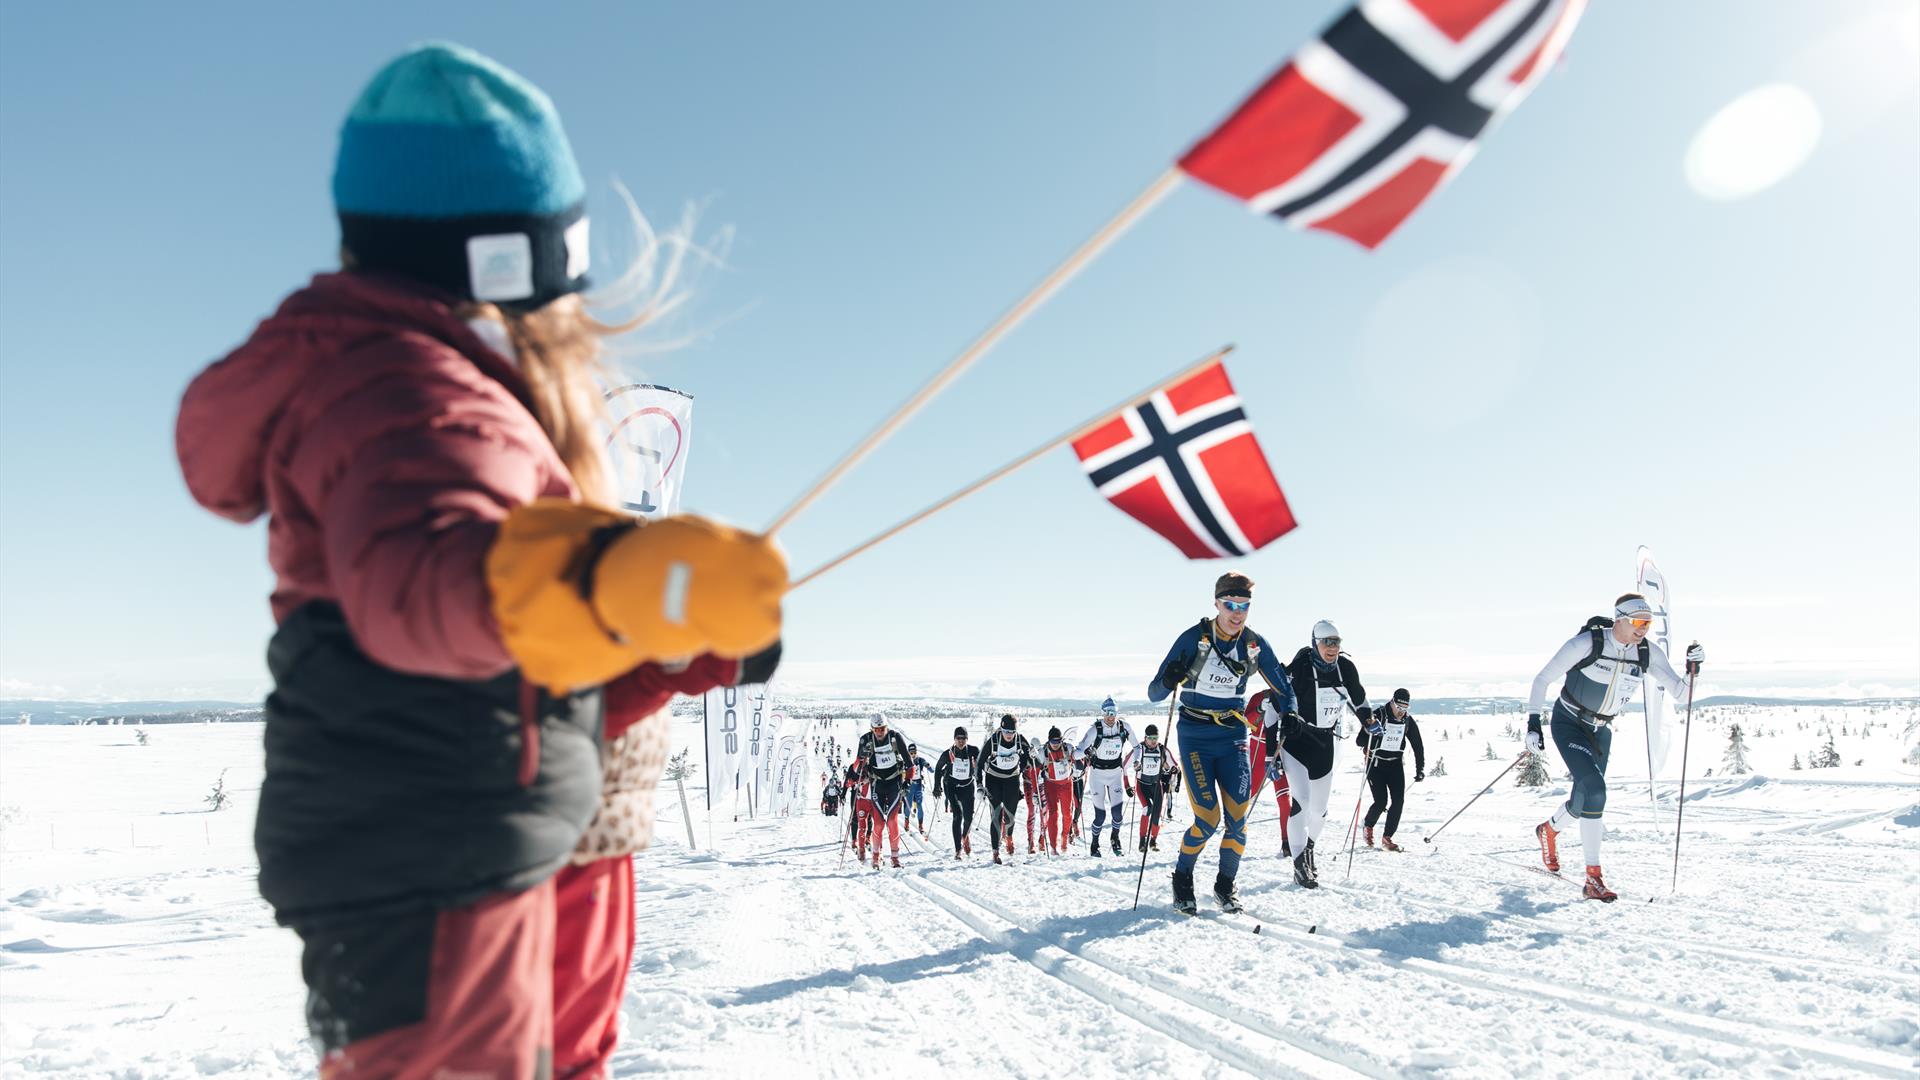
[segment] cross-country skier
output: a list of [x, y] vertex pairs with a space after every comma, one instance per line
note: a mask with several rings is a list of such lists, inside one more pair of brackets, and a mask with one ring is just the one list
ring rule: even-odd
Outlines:
[[1684, 697], [1704, 662], [1704, 649], [1696, 643], [1686, 653], [1687, 678], [1677, 675], [1663, 649], [1646, 640], [1654, 615], [1651, 605], [1638, 593], [1626, 593], [1616, 600], [1612, 620], [1597, 615], [1558, 650], [1535, 678], [1529, 700], [1526, 746], [1536, 754], [1543, 750], [1541, 715], [1548, 686], [1556, 679], [1564, 679], [1550, 716], [1553, 740], [1574, 780], [1568, 799], [1550, 819], [1535, 828], [1543, 862], [1548, 870], [1558, 873], [1557, 835], [1579, 822], [1587, 873], [1583, 891], [1587, 898], [1611, 902], [1617, 897], [1604, 883], [1599, 862], [1606, 795], [1605, 776], [1612, 738], [1611, 721], [1628, 706], [1643, 681], [1650, 676], [1677, 699]]
[[924, 784], [926, 776], [933, 766], [918, 754], [917, 745], [908, 743], [907, 810], [913, 815], [914, 823], [911, 827], [916, 829], [924, 840], [927, 834], [924, 805]]
[[862, 772], [861, 763], [857, 758], [847, 766], [845, 787], [852, 802], [850, 829], [856, 853], [856, 862], [864, 862], [868, 834], [870, 830], [870, 822], [875, 812], [870, 781]]
[[969, 735], [965, 726], [957, 726], [953, 733], [954, 743], [939, 756], [934, 773], [934, 796], [937, 800], [944, 795], [950, 818], [956, 860], [971, 852], [970, 833], [977, 796], [976, 779], [979, 769], [979, 750], [968, 744]]
[[1068, 841], [1074, 800], [1074, 752], [1065, 742], [1060, 727], [1050, 727], [1048, 740], [1037, 751], [1042, 774], [1046, 812], [1044, 831], [1051, 850], [1057, 853], [1064, 853]]
[[1192, 871], [1210, 836], [1225, 823], [1213, 893], [1226, 911], [1240, 911], [1234, 883], [1244, 846], [1250, 787], [1244, 704], [1247, 684], [1257, 670], [1281, 700], [1268, 706], [1293, 716], [1292, 688], [1264, 638], [1246, 626], [1254, 583], [1243, 574], [1227, 573], [1214, 584], [1215, 614], [1179, 634], [1148, 689], [1149, 701], [1158, 702], [1177, 692], [1178, 715], [1177, 737], [1188, 798], [1195, 820], [1185, 834], [1172, 879], [1175, 904], [1183, 913], [1195, 913]]
[[1277, 716], [1269, 699], [1266, 731], [1271, 772], [1284, 769], [1290, 793], [1290, 814], [1285, 831], [1291, 845], [1298, 845], [1293, 857], [1295, 882], [1306, 888], [1318, 888], [1315, 847], [1326, 820], [1338, 743], [1345, 738], [1346, 720], [1351, 714], [1363, 724], [1371, 717], [1355, 665], [1340, 649], [1342, 638], [1332, 621], [1322, 620], [1313, 625], [1311, 645], [1301, 648], [1287, 667], [1294, 697], [1308, 709], [1310, 718]]
[[902, 815], [911, 760], [906, 740], [898, 731], [892, 730], [885, 712], [876, 712], [871, 716], [869, 732], [861, 738], [855, 753], [856, 762], [872, 786], [871, 797], [875, 812], [871, 818], [872, 866], [879, 867], [881, 838], [883, 829], [890, 834], [892, 866], [900, 867], [900, 819]]
[[842, 794], [842, 786], [836, 774], [829, 774], [825, 780], [821, 804], [821, 812], [827, 816], [838, 816], [840, 799]]
[[1172, 777], [1177, 771], [1171, 751], [1159, 742], [1157, 724], [1147, 724], [1144, 730], [1142, 742], [1134, 746], [1127, 756], [1123, 773], [1129, 775], [1128, 793], [1141, 802], [1139, 840], [1140, 847], [1157, 851], [1157, 840]]
[[[1042, 771], [1037, 751], [1022, 775], [1022, 786], [1023, 798], [1027, 813], [1028, 851], [1030, 856], [1037, 852], [1036, 839], [1036, 826], [1044, 812], [1044, 791], [1041, 780]], [[1044, 843], [1044, 825], [1038, 828], [1040, 839]]]
[[995, 863], [1001, 863], [1000, 846], [1004, 838], [1007, 856], [1014, 853], [1013, 828], [1015, 814], [1021, 800], [1022, 777], [1034, 761], [1028, 741], [1017, 732], [1017, 722], [1011, 714], [1002, 716], [998, 731], [988, 742], [981, 755], [981, 772], [989, 805], [990, 823], [989, 836]]
[[1118, 716], [1115, 700], [1109, 696], [1101, 703], [1102, 715], [1082, 736], [1075, 753], [1087, 765], [1086, 796], [1093, 808], [1090, 849], [1090, 856], [1101, 857], [1100, 834], [1104, 822], [1110, 817], [1112, 854], [1121, 854], [1122, 801], [1127, 797], [1123, 766], [1124, 755], [1134, 737], [1130, 726]]
[[1271, 783], [1275, 795], [1282, 838], [1281, 853], [1283, 858], [1292, 859], [1287, 830], [1288, 821], [1291, 814], [1291, 798], [1284, 769], [1269, 767], [1267, 741], [1263, 728], [1265, 721], [1264, 701], [1269, 691], [1262, 689], [1253, 694], [1248, 703], [1246, 719], [1249, 727], [1250, 805], [1258, 799], [1263, 785]]
[[1410, 745], [1415, 758], [1414, 782], [1424, 781], [1424, 748], [1417, 722], [1410, 711], [1410, 692], [1404, 688], [1395, 690], [1389, 703], [1374, 710], [1369, 721], [1356, 736], [1356, 743], [1363, 748], [1372, 746], [1372, 764], [1367, 776], [1373, 798], [1364, 818], [1365, 842], [1370, 848], [1375, 845], [1374, 828], [1385, 808], [1385, 824], [1380, 846], [1389, 852], [1402, 850], [1393, 840], [1404, 807], [1406, 780], [1404, 768], [1404, 749]]

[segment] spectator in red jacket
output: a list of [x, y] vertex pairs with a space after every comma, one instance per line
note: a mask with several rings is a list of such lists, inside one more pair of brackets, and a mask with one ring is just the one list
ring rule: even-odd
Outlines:
[[604, 1075], [633, 939], [631, 853], [650, 837], [652, 794], [666, 754], [663, 707], [671, 695], [768, 675], [776, 659], [787, 568], [771, 541], [689, 515], [642, 524], [611, 510], [596, 376], [606, 327], [584, 313], [587, 231], [580, 173], [550, 100], [514, 72], [459, 46], [429, 45], [402, 54], [369, 83], [343, 126], [333, 183], [345, 271], [318, 276], [187, 389], [177, 421], [177, 452], [191, 494], [211, 511], [243, 523], [266, 515], [275, 622], [256, 846], [262, 894], [303, 941], [309, 1024], [327, 1077], [460, 1076]]

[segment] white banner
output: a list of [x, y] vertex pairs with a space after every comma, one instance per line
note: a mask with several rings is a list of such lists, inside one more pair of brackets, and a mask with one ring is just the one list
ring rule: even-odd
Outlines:
[[736, 790], [739, 794], [738, 801], [746, 805], [749, 813], [757, 815], [764, 801], [760, 779], [764, 756], [770, 749], [768, 736], [769, 702], [768, 687], [764, 684], [748, 684], [738, 688], [741, 752], [737, 760]]
[[669, 388], [650, 384], [628, 384], [607, 391], [605, 397], [611, 426], [605, 443], [622, 509], [646, 518], [664, 517], [677, 511], [691, 443], [692, 395]]
[[[1649, 547], [1641, 546], [1637, 553], [1637, 589], [1654, 609], [1654, 621], [1649, 635], [1650, 641], [1670, 657], [1670, 593], [1663, 575], [1655, 563]], [[1657, 776], [1664, 766], [1670, 746], [1669, 732], [1665, 720], [1665, 691], [1649, 675], [1643, 683], [1643, 708], [1647, 731], [1649, 766], [1652, 775]]]
[[739, 765], [745, 745], [743, 734], [744, 720], [746, 714], [744, 688], [723, 687], [708, 691], [704, 698], [704, 727], [706, 738], [706, 782], [707, 806], [710, 811], [717, 807], [724, 812], [732, 812], [739, 779]]

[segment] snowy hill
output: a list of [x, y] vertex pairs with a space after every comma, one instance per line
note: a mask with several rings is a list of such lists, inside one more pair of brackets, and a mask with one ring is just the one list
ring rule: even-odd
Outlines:
[[[1411, 786], [1400, 855], [1374, 850], [1321, 859], [1323, 889], [1299, 890], [1281, 858], [1273, 796], [1256, 800], [1240, 887], [1247, 915], [1178, 917], [1167, 904], [1173, 833], [1192, 817], [1183, 806], [1147, 865], [1138, 911], [1131, 906], [1140, 856], [1028, 855], [1021, 821], [1012, 865], [987, 865], [982, 823], [971, 860], [953, 861], [944, 815], [907, 843], [904, 869], [869, 869], [841, 854], [837, 822], [814, 813], [761, 821], [695, 818], [697, 850], [689, 850], [672, 784], [663, 789], [656, 849], [638, 859], [639, 929], [615, 1074], [794, 1076], [960, 1073], [993, 1076], [1912, 1076], [1920, 1064], [1920, 807], [1920, 717], [1911, 706], [1729, 706], [1698, 710], [1689, 755], [1679, 888], [1670, 894], [1680, 749], [1650, 787], [1637, 727], [1622, 726], [1613, 763], [1605, 865], [1622, 901], [1603, 907], [1536, 869], [1531, 829], [1566, 793], [1555, 755], [1545, 788], [1516, 788], [1510, 774], [1430, 844], [1421, 842], [1513, 759], [1515, 717], [1425, 717], [1429, 779]], [[315, 1062], [303, 1034], [297, 945], [255, 894], [249, 832], [261, 769], [258, 725], [197, 725], [136, 729], [33, 726], [0, 729], [0, 1073], [73, 1077], [309, 1077]], [[957, 722], [931, 702], [898, 723], [931, 757]], [[1350, 751], [1338, 768], [1328, 832], [1344, 836], [1361, 780]], [[699, 747], [698, 714], [676, 718], [675, 743]], [[1727, 774], [1735, 723], [1752, 773]], [[845, 743], [863, 724], [850, 707], [831, 732]], [[235, 802], [217, 813], [205, 803], [217, 783]]]

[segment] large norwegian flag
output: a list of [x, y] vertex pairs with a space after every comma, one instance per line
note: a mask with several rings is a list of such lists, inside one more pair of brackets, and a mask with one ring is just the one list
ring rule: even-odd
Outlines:
[[1558, 58], [1584, 9], [1585, 0], [1362, 0], [1279, 70], [1217, 129], [1197, 143], [1178, 163], [1186, 174], [1298, 227], [1330, 231], [1374, 249], [1473, 155], [1476, 140], [1497, 116], [1516, 107]]
[[1244, 556], [1292, 530], [1296, 523], [1222, 364], [1217, 362], [1158, 392], [1143, 404], [1124, 410], [1071, 444], [1096, 489], [1117, 507], [1165, 537], [1191, 559]]

